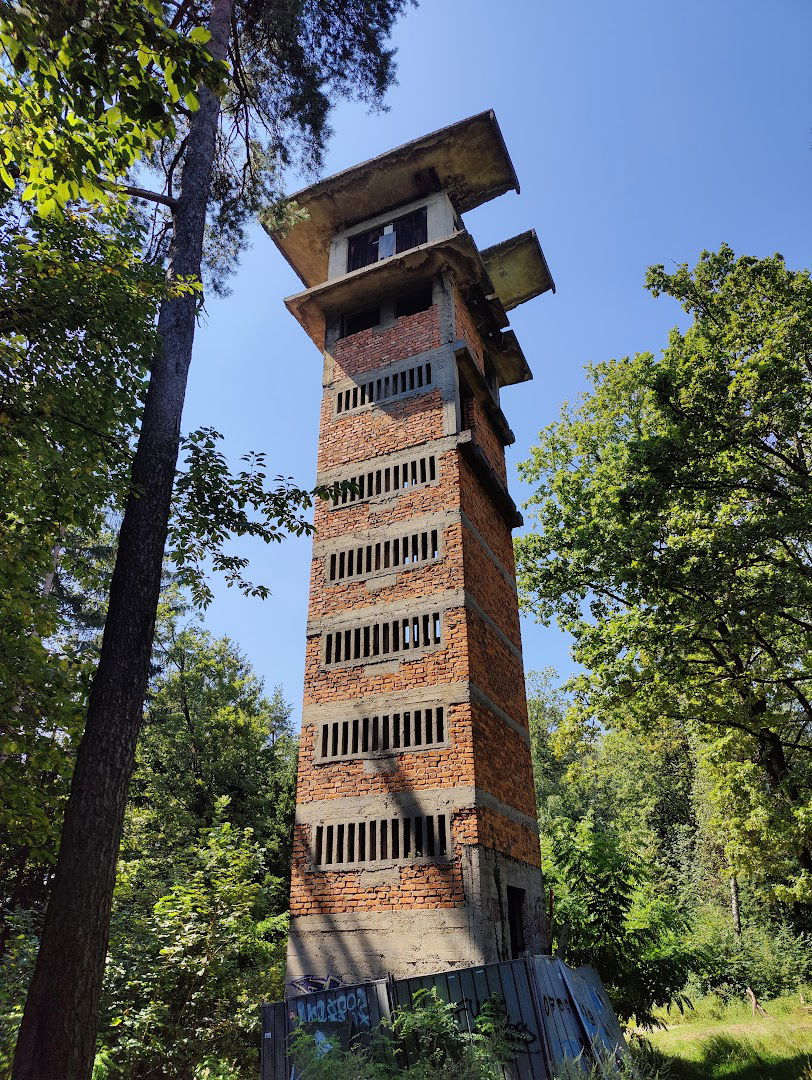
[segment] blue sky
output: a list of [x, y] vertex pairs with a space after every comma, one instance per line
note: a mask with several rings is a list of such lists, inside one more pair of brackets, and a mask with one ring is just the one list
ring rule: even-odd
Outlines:
[[[521, 195], [508, 194], [465, 216], [480, 248], [535, 226], [559, 289], [513, 311], [511, 320], [535, 375], [534, 382], [503, 391], [503, 406], [517, 438], [507, 457], [512, 490], [517, 503], [527, 497], [515, 473], [539, 431], [585, 389], [584, 364], [640, 351], [658, 351], [681, 313], [673, 301], [653, 299], [641, 288], [646, 266], [696, 261], [699, 252], [729, 242], [737, 252], [763, 256], [780, 250], [791, 267], [810, 266], [812, 163], [812, 4], [807, 0], [682, 0], [678, 3], [524, 0], [426, 0], [395, 28], [399, 82], [387, 97], [389, 112], [371, 116], [359, 105], [342, 104], [335, 110], [325, 175], [487, 108], [495, 110], [521, 183]], [[301, 285], [268, 238], [258, 229], [226, 300], [211, 299], [197, 337], [183, 428], [208, 424], [223, 432], [231, 458], [248, 449], [265, 450], [273, 469], [308, 486], [314, 481], [321, 370], [320, 356], [281, 302]], [[310, 540], [292, 538], [279, 545], [242, 544], [255, 579], [271, 586], [272, 596], [263, 603], [214, 583], [216, 598], [205, 618], [210, 630], [236, 640], [270, 687], [281, 684], [297, 715], [302, 693]], [[526, 670], [552, 665], [564, 676], [572, 669], [568, 641], [558, 630], [523, 621]]]

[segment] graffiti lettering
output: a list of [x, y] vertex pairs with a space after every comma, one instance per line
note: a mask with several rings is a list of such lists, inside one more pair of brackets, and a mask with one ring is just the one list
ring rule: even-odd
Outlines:
[[334, 1023], [349, 1022], [351, 1032], [370, 1029], [371, 1025], [369, 1012], [367, 991], [362, 987], [339, 992], [331, 991], [325, 996], [313, 1001], [300, 1000], [295, 1002], [299, 1020], [308, 1024], [329, 1022]]

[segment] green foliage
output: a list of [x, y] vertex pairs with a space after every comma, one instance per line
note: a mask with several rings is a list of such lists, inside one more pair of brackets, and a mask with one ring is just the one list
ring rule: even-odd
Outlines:
[[[156, 662], [121, 849], [111, 930], [96, 1073], [101, 1078], [161, 1076], [183, 1078], [234, 1078], [254, 1072], [258, 1045], [258, 1002], [282, 995], [287, 927], [287, 895], [295, 785], [296, 744], [291, 734], [288, 707], [278, 688], [269, 700], [247, 661], [228, 639], [214, 639], [193, 623], [183, 627], [174, 594], [170, 591], [159, 622]], [[6, 947], [0, 971], [0, 1075], [5, 1075], [38, 943], [41, 909], [19, 910], [8, 918]]]
[[53, 215], [75, 200], [107, 201], [111, 184], [147, 155], [159, 140], [174, 136], [182, 110], [197, 109], [195, 92], [202, 81], [214, 89], [221, 86], [227, 67], [214, 61], [205, 46], [211, 35], [200, 25], [175, 29], [158, 0], [137, 4], [124, 0], [79, 0], [73, 3], [56, 3], [51, 0], [27, 0], [4, 5], [0, 14], [0, 47], [4, 61], [0, 66], [0, 182], [12, 190], [19, 179], [24, 200], [34, 200], [39, 215]]
[[749, 986], [759, 998], [773, 998], [783, 993], [801, 988], [812, 980], [812, 939], [806, 934], [798, 934], [790, 926], [747, 920], [740, 938], [736, 933], [729, 919], [721, 909], [706, 904], [698, 906], [691, 936], [697, 956], [686, 992], [691, 1000], [714, 993], [725, 999], [741, 999]]
[[677, 1080], [805, 1080], [812, 1074], [812, 1021], [807, 1006], [796, 996], [763, 1001], [769, 1015], [755, 1019], [748, 1003], [740, 1002], [726, 1004], [713, 996], [699, 1003], [695, 1012], [668, 1015], [668, 1027], [651, 1033], [649, 1057], [667, 1068], [667, 1075]]
[[507, 1027], [504, 1005], [498, 998], [486, 1002], [476, 1020], [474, 1031], [461, 1031], [456, 1020], [457, 1006], [441, 999], [435, 988], [418, 990], [413, 996], [412, 1005], [397, 1009], [389, 1023], [381, 1027], [368, 1047], [357, 1045], [346, 1049], [317, 1039], [303, 1026], [294, 1033], [291, 1040], [292, 1055], [301, 1080], [390, 1080], [403, 1076], [408, 1080], [503, 1080], [502, 1064], [513, 1060], [517, 1043]]
[[177, 1078], [242, 1076], [255, 1070], [258, 1041], [258, 1002], [282, 996], [287, 928], [287, 887], [294, 802], [296, 745], [290, 734], [289, 709], [278, 690], [269, 701], [247, 662], [228, 639], [214, 639], [193, 624], [184, 628], [171, 616], [162, 627], [156, 658], [161, 666], [150, 692], [119, 863], [101, 1022], [100, 1048], [110, 1060], [111, 1077], [141, 1078], [156, 1074]]
[[666, 717], [689, 734], [713, 779], [709, 785], [729, 861], [763, 880], [781, 901], [800, 903], [812, 898], [812, 706], [807, 698], [812, 571], [809, 543], [812, 404], [809, 358], [812, 317], [812, 282], [807, 272], [788, 271], [779, 255], [768, 259], [738, 258], [725, 246], [717, 254], [705, 253], [694, 270], [649, 271], [649, 289], [675, 297], [694, 318], [687, 332], [673, 331], [661, 357], [643, 354], [590, 367], [593, 390], [543, 433], [522, 473], [536, 487], [531, 503], [535, 529], [517, 543], [519, 583], [524, 606], [546, 621], [555, 615], [575, 639], [574, 654], [587, 671], [575, 681], [575, 726], [642, 732], [656, 731]]

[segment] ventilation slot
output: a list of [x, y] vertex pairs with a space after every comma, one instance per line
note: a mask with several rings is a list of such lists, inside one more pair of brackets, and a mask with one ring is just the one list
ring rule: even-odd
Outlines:
[[377, 376], [345, 390], [338, 392], [336, 399], [336, 414], [343, 414], [371, 403], [382, 401], [430, 386], [432, 382], [432, 362], [425, 362], [396, 373]]
[[426, 563], [439, 558], [439, 540], [438, 529], [410, 533], [395, 538], [364, 545], [354, 546], [329, 555], [328, 576], [330, 583], [368, 576], [378, 573]]
[[448, 854], [448, 832], [446, 814], [405, 817], [397, 817], [315, 826], [314, 865], [321, 868], [345, 868], [369, 862], [445, 858]]
[[377, 621], [342, 630], [329, 631], [325, 635], [325, 665], [369, 660], [392, 656], [441, 644], [441, 615], [438, 611], [394, 619]]
[[427, 455], [413, 458], [399, 464], [371, 470], [345, 478], [354, 485], [354, 490], [346, 490], [335, 495], [333, 499], [334, 506], [344, 506], [360, 502], [377, 496], [397, 493], [433, 482], [437, 477], [436, 455]]
[[323, 761], [379, 753], [383, 754], [426, 749], [445, 743], [445, 720], [443, 707], [429, 707], [393, 713], [354, 718], [350, 720], [329, 722], [322, 725], [320, 736], [320, 756]]

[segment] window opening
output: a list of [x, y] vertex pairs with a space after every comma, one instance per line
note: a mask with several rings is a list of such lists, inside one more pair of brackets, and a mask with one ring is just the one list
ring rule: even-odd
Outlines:
[[416, 314], [431, 308], [433, 304], [433, 291], [431, 282], [430, 282], [397, 298], [395, 302], [395, 317], [404, 317]]
[[[444, 858], [448, 853], [448, 823], [446, 814], [393, 817], [328, 825], [318, 824], [315, 830], [314, 867], [342, 867], [347, 865], [386, 860]], [[520, 895], [523, 904], [524, 890], [512, 890]]]
[[367, 229], [348, 237], [347, 260], [347, 271], [351, 272], [381, 259], [423, 244], [427, 242], [427, 208], [424, 206], [392, 219], [390, 222]]
[[421, 707], [408, 711], [387, 713], [344, 721], [325, 722], [322, 726], [320, 743], [321, 747], [321, 760], [326, 761], [369, 753], [388, 753], [393, 750], [418, 749], [433, 747], [445, 742], [445, 720], [443, 707]]

